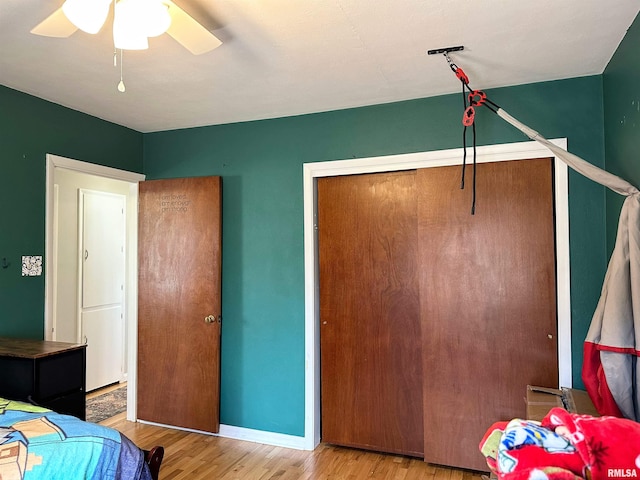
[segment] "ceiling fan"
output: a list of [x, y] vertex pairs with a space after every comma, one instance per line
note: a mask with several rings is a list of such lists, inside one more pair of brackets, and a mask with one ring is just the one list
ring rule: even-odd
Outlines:
[[79, 29], [94, 34], [98, 32], [106, 22], [112, 3], [114, 8], [113, 25], [114, 48], [124, 50], [140, 50], [148, 48], [148, 38], [167, 33], [193, 54], [198, 55], [211, 51], [222, 44], [220, 40], [192, 17], [170, 0], [66, 0], [61, 7], [30, 31], [34, 34], [51, 37], [68, 37]]

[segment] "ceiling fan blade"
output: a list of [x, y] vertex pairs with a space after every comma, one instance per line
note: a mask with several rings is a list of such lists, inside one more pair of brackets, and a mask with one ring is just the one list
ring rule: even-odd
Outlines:
[[54, 37], [63, 38], [68, 37], [79, 29], [69, 21], [60, 7], [52, 14], [31, 30], [32, 35], [33, 34], [50, 37]]
[[216, 48], [222, 44], [220, 40], [183, 10], [170, 0], [164, 0], [169, 6], [169, 12], [172, 18], [171, 25], [166, 32], [184, 47], [196, 56], [210, 51]]

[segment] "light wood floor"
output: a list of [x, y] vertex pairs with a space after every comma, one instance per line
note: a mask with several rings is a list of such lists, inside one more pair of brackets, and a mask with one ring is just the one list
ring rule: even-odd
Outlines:
[[362, 480], [366, 479], [391, 480], [481, 480], [481, 473], [429, 465], [419, 459], [368, 452], [322, 444], [312, 452], [295, 450], [170, 429], [126, 421], [126, 414], [122, 413], [101, 423], [121, 431], [141, 448], [148, 449], [156, 445], [165, 446], [165, 455], [160, 472], [160, 480], [229, 480], [233, 479], [254, 480]]

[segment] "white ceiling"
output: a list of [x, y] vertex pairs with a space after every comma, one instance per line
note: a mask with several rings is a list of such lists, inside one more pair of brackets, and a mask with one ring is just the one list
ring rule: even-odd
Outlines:
[[450, 56], [469, 75], [472, 88], [486, 88], [601, 74], [640, 9], [640, 0], [345, 0], [173, 0], [224, 42], [221, 47], [196, 57], [167, 35], [150, 39], [150, 50], [138, 52], [125, 51], [123, 65], [126, 93], [117, 92], [121, 67], [113, 67], [113, 46], [109, 27], [94, 36], [79, 31], [65, 39], [39, 37], [28, 32], [61, 5], [64, 0], [0, 0], [0, 84], [142, 132], [158, 131], [269, 118], [333, 110], [458, 92], [461, 88], [442, 55], [428, 56], [426, 50], [464, 44], [465, 50]]

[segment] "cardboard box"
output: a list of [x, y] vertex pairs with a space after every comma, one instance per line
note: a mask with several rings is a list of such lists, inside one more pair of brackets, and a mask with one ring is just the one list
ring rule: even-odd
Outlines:
[[587, 392], [575, 389], [565, 388], [558, 389], [528, 385], [526, 395], [526, 415], [527, 419], [540, 421], [548, 412], [551, 408], [556, 407], [563, 408], [570, 412], [590, 415], [595, 416], [599, 416]]

